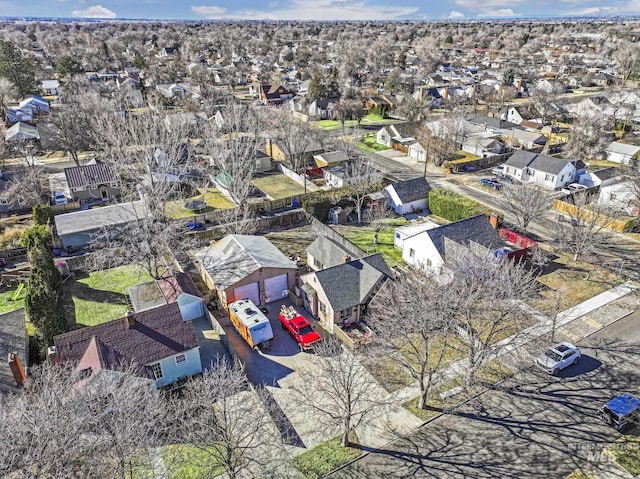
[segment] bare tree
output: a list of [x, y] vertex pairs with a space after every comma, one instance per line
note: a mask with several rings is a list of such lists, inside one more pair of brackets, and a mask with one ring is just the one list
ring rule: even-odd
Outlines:
[[[449, 320], [441, 311], [440, 303], [448, 301], [448, 296], [441, 285], [422, 273], [416, 272], [405, 276], [394, 282], [387, 282], [376, 297], [375, 304], [369, 317], [371, 326], [374, 331], [374, 354], [386, 357], [400, 365], [418, 384], [420, 389], [419, 407], [425, 409], [428, 405], [428, 397], [434, 382], [435, 374], [443, 367], [447, 353], [451, 352], [450, 339], [453, 333]], [[400, 320], [396, 318], [411, 318], [411, 320]]]
[[386, 201], [380, 201], [367, 209], [367, 220], [374, 230], [374, 237], [373, 242], [377, 245], [379, 238], [379, 234], [385, 227], [388, 223], [387, 221], [395, 216], [394, 212], [391, 209]]
[[353, 158], [359, 150], [358, 145], [362, 140], [364, 133], [359, 127], [346, 125], [342, 127], [338, 135], [331, 138], [331, 147], [338, 151], [344, 152], [348, 158]]
[[546, 83], [540, 84], [533, 88], [531, 96], [531, 105], [534, 110], [540, 117], [540, 121], [543, 125], [548, 123], [549, 115], [553, 112], [555, 103], [557, 102], [562, 91], [561, 85], [557, 83], [550, 83]]
[[637, 43], [631, 42], [624, 42], [621, 46], [613, 52], [613, 58], [616, 64], [619, 78], [620, 86], [624, 86], [626, 82], [634, 73], [640, 65], [640, 49]]
[[16, 96], [17, 92], [13, 84], [9, 80], [4, 78], [0, 78], [0, 119], [6, 122], [7, 116], [6, 110], [8, 106], [8, 101]]
[[578, 159], [597, 159], [602, 157], [605, 149], [609, 142], [609, 123], [607, 117], [598, 112], [585, 111], [576, 118], [569, 133], [568, 141], [565, 150], [571, 156]]
[[350, 444], [350, 434], [360, 425], [365, 423], [369, 416], [376, 408], [385, 406], [383, 401], [372, 394], [371, 378], [359, 361], [356, 353], [348, 352], [337, 339], [330, 338], [323, 341], [317, 348], [317, 360], [312, 365], [302, 367], [300, 372], [305, 381], [295, 391], [301, 400], [300, 404], [305, 405], [325, 419], [317, 426], [326, 429], [332, 433], [336, 430], [340, 431], [342, 445], [346, 447]]
[[503, 204], [506, 212], [510, 214], [517, 226], [521, 229], [523, 233], [526, 233], [530, 222], [546, 212], [550, 207], [551, 201], [547, 193], [537, 185], [523, 182], [503, 182], [500, 191], [505, 200]]
[[463, 128], [463, 119], [459, 112], [454, 112], [434, 121], [423, 125], [419, 130], [418, 134], [421, 144], [428, 146], [429, 154], [435, 165], [442, 166], [445, 161], [451, 160], [456, 151], [460, 148], [464, 131]]
[[191, 379], [186, 385], [182, 396], [172, 401], [172, 407], [175, 411], [172, 442], [186, 444], [199, 450], [198, 459], [181, 453], [180, 446], [176, 446], [176, 457], [166, 465], [168, 469], [187, 463], [196, 463], [204, 477], [215, 477], [222, 469], [229, 478], [246, 477], [266, 477], [280, 465], [279, 458], [283, 457], [283, 443], [272, 419], [272, 415], [281, 414], [276, 410], [266, 409], [270, 403], [264, 389], [252, 390], [238, 365], [231, 364], [226, 360], [221, 360], [200, 377]]
[[346, 173], [349, 190], [349, 199], [354, 203], [357, 215], [358, 224], [362, 222], [362, 212], [365, 200], [367, 194], [377, 190], [381, 186], [382, 178], [382, 174], [367, 160], [360, 158], [351, 161], [347, 163]]
[[609, 228], [612, 220], [610, 213], [602, 204], [592, 202], [592, 196], [582, 192], [573, 193], [572, 198], [567, 198], [563, 201], [571, 204], [570, 208], [566, 212], [569, 217], [568, 221], [563, 215], [558, 213], [554, 226], [558, 247], [561, 251], [565, 251], [573, 255], [573, 260], [577, 261], [580, 256], [599, 253], [609, 244], [612, 238], [612, 232]]
[[441, 313], [455, 326], [460, 340], [452, 343], [468, 361], [463, 383], [468, 387], [475, 384], [478, 372], [499, 348], [498, 342], [506, 337], [517, 333], [521, 328], [523, 314], [518, 303], [533, 296], [539, 288], [536, 276], [522, 263], [517, 263], [505, 259], [498, 264], [490, 260], [461, 252], [451, 271], [451, 281], [446, 287], [448, 301], [441, 304]]

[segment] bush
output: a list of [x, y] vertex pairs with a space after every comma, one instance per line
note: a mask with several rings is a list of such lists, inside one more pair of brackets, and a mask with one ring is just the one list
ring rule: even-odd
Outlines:
[[39, 204], [34, 206], [32, 210], [32, 214], [33, 220], [35, 225], [47, 225], [53, 223], [53, 213], [50, 206], [46, 205], [41, 205]]
[[453, 222], [480, 214], [482, 210], [481, 206], [476, 201], [456, 193], [449, 190], [438, 189], [434, 189], [429, 192], [429, 210], [434, 214]]

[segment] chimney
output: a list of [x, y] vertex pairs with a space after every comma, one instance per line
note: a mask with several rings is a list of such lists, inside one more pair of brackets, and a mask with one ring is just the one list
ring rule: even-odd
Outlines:
[[11, 371], [16, 382], [17, 386], [23, 386], [26, 380], [26, 374], [24, 368], [20, 359], [16, 352], [11, 352], [8, 356], [8, 361], [9, 367]]
[[517, 93], [521, 93], [522, 87], [522, 80], [518, 80], [517, 87]]
[[446, 86], [444, 88], [444, 95], [443, 95], [445, 100], [447, 100], [449, 96], [449, 88], [450, 87]]
[[351, 257], [349, 255], [345, 255], [344, 257], [343, 255], [342, 262], [343, 264], [348, 262], [351, 261]]
[[135, 324], [135, 312], [131, 310], [129, 310], [126, 312], [126, 316], [127, 328], [132, 328]]
[[50, 364], [55, 365], [60, 363], [60, 359], [57, 350], [56, 346], [50, 346], [47, 351], [47, 357]]
[[492, 225], [497, 231], [498, 227], [499, 217], [497, 213], [493, 212], [495, 213], [491, 213], [489, 220], [490, 219], [491, 226]]

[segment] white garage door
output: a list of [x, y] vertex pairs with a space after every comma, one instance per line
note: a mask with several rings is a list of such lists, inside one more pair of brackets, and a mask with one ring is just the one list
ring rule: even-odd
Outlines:
[[287, 273], [273, 277], [264, 280], [265, 292], [265, 298], [266, 302], [276, 301], [283, 298], [287, 296], [288, 292], [288, 288]]
[[258, 282], [255, 282], [235, 288], [234, 289], [234, 300], [249, 299], [255, 304], [259, 306], [260, 305], [259, 284]]

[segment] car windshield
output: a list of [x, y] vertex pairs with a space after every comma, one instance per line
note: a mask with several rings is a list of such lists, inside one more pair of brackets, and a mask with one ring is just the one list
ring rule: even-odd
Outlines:
[[545, 354], [548, 357], [552, 359], [557, 362], [561, 360], [561, 356], [555, 351], [551, 350], [547, 350]]
[[310, 325], [308, 325], [300, 329], [300, 335], [305, 335], [313, 332], [313, 330]]

